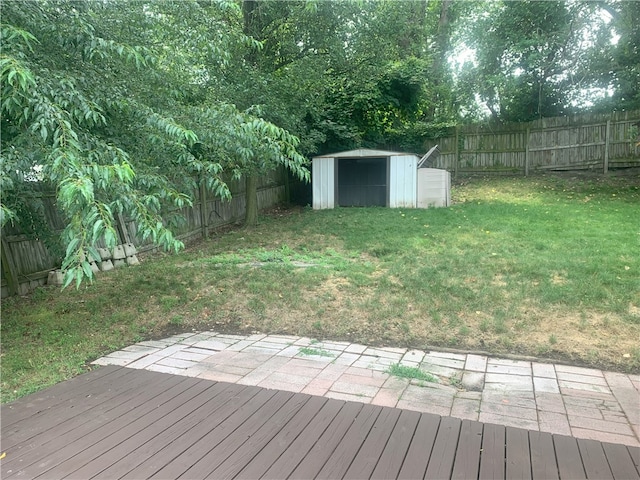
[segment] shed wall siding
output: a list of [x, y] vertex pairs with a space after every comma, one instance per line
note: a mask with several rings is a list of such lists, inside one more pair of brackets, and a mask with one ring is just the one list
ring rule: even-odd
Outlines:
[[417, 197], [417, 157], [413, 155], [404, 155], [400, 156], [391, 156], [390, 161], [389, 196], [389, 207], [394, 208], [415, 208]]
[[450, 205], [450, 173], [444, 169], [422, 168], [417, 170], [418, 179], [417, 208], [442, 207], [446, 207]]
[[314, 158], [312, 164], [313, 203], [313, 209], [329, 209], [334, 208], [335, 194], [335, 185], [334, 158]]

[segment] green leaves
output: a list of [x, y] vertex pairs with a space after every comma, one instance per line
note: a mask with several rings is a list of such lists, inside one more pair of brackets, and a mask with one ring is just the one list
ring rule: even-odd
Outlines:
[[20, 62], [14, 58], [2, 55], [0, 57], [0, 77], [4, 86], [3, 90], [8, 94], [13, 90], [17, 90], [21, 93], [26, 93], [30, 87], [35, 86], [35, 81], [31, 72]]
[[0, 40], [2, 43], [5, 51], [18, 44], [23, 43], [29, 51], [33, 51], [32, 43], [38, 43], [36, 37], [26, 30], [14, 26], [9, 24], [2, 24], [0, 27]]
[[[635, 2], [564, 2], [558, 1], [536, 2], [476, 2], [472, 5], [466, 22], [460, 23], [461, 47], [466, 47], [468, 57], [471, 48], [476, 57], [458, 70], [458, 84], [467, 97], [466, 103], [473, 107], [470, 95], [478, 95], [486, 105], [495, 119], [520, 122], [546, 117], [564, 115], [599, 104], [607, 104], [616, 90], [616, 63], [611, 56], [613, 36], [620, 34], [616, 22], [607, 20], [605, 10], [639, 10]], [[638, 93], [637, 80], [631, 89]], [[633, 103], [627, 103], [626, 109], [633, 109]], [[622, 67], [624, 77], [630, 69]], [[620, 39], [619, 45], [629, 45]], [[638, 65], [637, 57], [632, 64]]]
[[198, 141], [198, 137], [193, 131], [186, 128], [176, 122], [171, 118], [167, 118], [151, 111], [148, 111], [149, 115], [147, 118], [147, 124], [163, 132], [167, 135], [183, 143], [188, 147], [192, 146]]
[[92, 280], [91, 261], [98, 259], [96, 246], [114, 247], [119, 242], [115, 219], [120, 215], [134, 223], [138, 241], [150, 241], [174, 252], [184, 247], [172, 230], [180, 221], [180, 209], [191, 205], [194, 192], [201, 184], [223, 200], [231, 197], [227, 182], [231, 175], [265, 172], [283, 164], [304, 179], [309, 177], [305, 159], [296, 151], [299, 139], [258, 115], [258, 110], [243, 112], [208, 93], [212, 82], [223, 81], [224, 70], [243, 48], [260, 49], [263, 43], [242, 33], [241, 10], [236, 2], [169, 2], [132, 2], [120, 1], [79, 3], [65, 0], [46, 2], [28, 0], [3, 4], [2, 53], [0, 60], [3, 165], [0, 171], [1, 221], [5, 223], [24, 213], [15, 208], [22, 193], [48, 184], [56, 193], [56, 204], [66, 225], [61, 233], [65, 286]]

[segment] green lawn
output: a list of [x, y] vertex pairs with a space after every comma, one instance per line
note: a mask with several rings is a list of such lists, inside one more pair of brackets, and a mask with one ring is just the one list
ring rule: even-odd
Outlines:
[[79, 289], [42, 288], [28, 298], [13, 298], [2, 301], [2, 401], [7, 401], [82, 372], [88, 361], [130, 343], [183, 330], [210, 329], [223, 331], [284, 333], [373, 344], [423, 348], [435, 346], [562, 359], [623, 371], [640, 371], [640, 176], [548, 176], [527, 178], [471, 178], [455, 185], [453, 207], [427, 210], [359, 208], [318, 211], [307, 209], [279, 210], [265, 216], [257, 229], [228, 230], [177, 255], [158, 255], [146, 258], [142, 265], [100, 275], [96, 284]]

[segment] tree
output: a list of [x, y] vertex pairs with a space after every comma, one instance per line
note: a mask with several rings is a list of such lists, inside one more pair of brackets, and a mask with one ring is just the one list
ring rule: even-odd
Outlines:
[[588, 110], [634, 109], [640, 107], [640, 29], [635, 19], [640, 12], [638, 2], [621, 2], [613, 0], [594, 2], [522, 1], [476, 2], [470, 5], [466, 22], [459, 22], [454, 30], [454, 51], [471, 50], [476, 57], [457, 70], [455, 87], [466, 111], [474, 112], [474, 98], [479, 98], [494, 120], [518, 122]]
[[598, 99], [587, 102], [587, 108], [593, 105], [595, 109], [603, 111], [614, 110], [630, 110], [640, 108], [640, 25], [637, 19], [640, 14], [640, 2], [601, 1], [593, 5], [594, 12], [590, 26], [593, 36], [593, 46], [582, 59], [576, 77], [585, 90], [596, 89], [602, 93]]
[[478, 64], [471, 73], [479, 84], [478, 93], [495, 118], [505, 121], [527, 121], [537, 118], [564, 114], [569, 108], [568, 94], [571, 80], [568, 74], [574, 67], [577, 51], [581, 48], [580, 37], [585, 17], [580, 13], [587, 7], [582, 3], [521, 1], [523, 2], [486, 2], [478, 5], [473, 25], [468, 31], [466, 41], [475, 48]]
[[89, 260], [99, 258], [95, 246], [101, 238], [112, 248], [117, 240], [113, 217], [123, 213], [135, 221], [139, 236], [176, 251], [183, 246], [171, 231], [180, 217], [169, 212], [189, 204], [200, 180], [219, 197], [228, 198], [230, 194], [223, 177], [225, 172], [238, 175], [246, 165], [243, 149], [259, 144], [265, 154], [305, 175], [302, 157], [295, 152], [295, 139], [271, 124], [208, 96], [205, 87], [216, 67], [223, 68], [235, 43], [253, 43], [233, 26], [239, 10], [236, 4], [219, 2], [81, 2], [59, 1], [8, 2], [3, 7], [1, 73], [2, 87], [2, 168], [0, 177], [2, 222], [21, 222], [17, 214], [25, 204], [23, 195], [34, 183], [48, 184], [57, 191], [57, 204], [69, 223], [63, 232], [65, 285], [92, 278]]
[[[203, 142], [198, 144], [198, 156], [218, 158], [224, 170], [230, 173], [234, 179], [245, 178], [246, 186], [245, 192], [246, 204], [245, 224], [251, 226], [257, 224], [257, 181], [258, 177], [282, 165], [303, 181], [309, 181], [309, 171], [306, 166], [307, 161], [296, 149], [299, 143], [299, 139], [276, 125], [261, 118], [256, 110], [241, 112], [233, 105], [217, 104], [216, 108], [196, 107], [190, 111], [198, 119], [207, 119], [208, 124], [218, 126], [214, 129], [203, 130], [198, 138]], [[252, 186], [250, 182], [255, 182]]]

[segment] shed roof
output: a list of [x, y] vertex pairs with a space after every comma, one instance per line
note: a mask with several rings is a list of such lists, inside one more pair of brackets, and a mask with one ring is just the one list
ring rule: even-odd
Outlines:
[[407, 153], [390, 151], [369, 149], [356, 149], [347, 151], [328, 154], [320, 155], [312, 158], [351, 158], [374, 157], [386, 157], [406, 155], [413, 155], [417, 157], [418, 155], [411, 153]]

